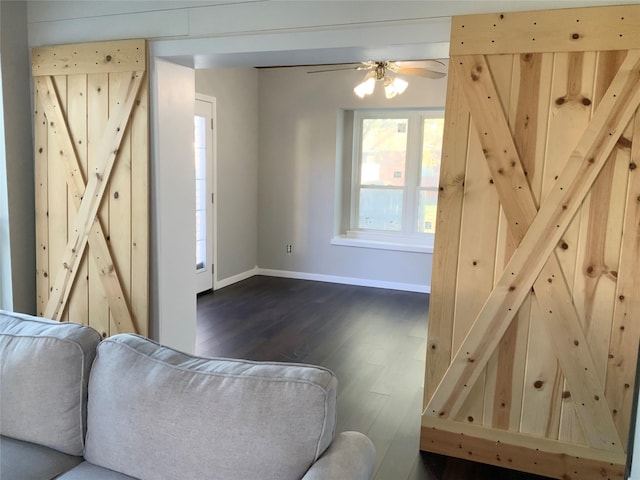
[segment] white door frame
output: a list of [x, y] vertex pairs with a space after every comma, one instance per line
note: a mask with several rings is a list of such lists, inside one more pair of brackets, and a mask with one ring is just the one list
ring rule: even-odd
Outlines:
[[[211, 153], [207, 168], [207, 183], [210, 187], [211, 198], [211, 202], [207, 217], [207, 237], [208, 241], [207, 256], [207, 260], [209, 263], [206, 268], [196, 275], [204, 275], [207, 271], [211, 276], [211, 289], [215, 289], [217, 282], [217, 272], [215, 266], [217, 263], [217, 220], [218, 216], [217, 211], [217, 135], [216, 98], [205, 94], [195, 93], [195, 100], [201, 102], [209, 103], [211, 106], [211, 111], [212, 127], [210, 131]], [[198, 293], [203, 290], [198, 287]], [[196, 284], [200, 283], [196, 280]]]

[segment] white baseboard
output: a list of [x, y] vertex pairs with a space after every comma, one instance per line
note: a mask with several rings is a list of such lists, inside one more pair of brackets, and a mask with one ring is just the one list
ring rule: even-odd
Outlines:
[[220, 280], [214, 281], [214, 290], [220, 289], [233, 284], [257, 275], [259, 270], [257, 266], [254, 268], [233, 276]]
[[278, 277], [325, 282], [386, 289], [406, 291], [420, 293], [430, 293], [430, 285], [411, 284], [405, 283], [381, 281], [375, 280], [347, 277], [319, 274], [299, 272], [265, 269], [257, 267], [257, 274], [260, 275]]
[[425, 285], [382, 281], [366, 279], [300, 272], [266, 269], [257, 266], [242, 273], [214, 282], [214, 290], [222, 288], [252, 277], [258, 275], [286, 278], [317, 281], [331, 283], [370, 287], [421, 293], [430, 293], [430, 285]]

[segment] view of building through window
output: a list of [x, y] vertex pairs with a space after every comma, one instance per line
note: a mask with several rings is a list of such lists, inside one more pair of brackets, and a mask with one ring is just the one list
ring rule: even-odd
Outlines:
[[444, 117], [438, 118], [423, 118], [423, 124], [421, 174], [419, 189], [418, 216], [417, 221], [417, 231], [425, 233], [435, 233], [435, 225], [437, 206], [437, 201], [442, 144], [444, 124]]
[[352, 228], [361, 231], [376, 231], [408, 235], [435, 234], [436, 207], [444, 120], [442, 111], [395, 111], [378, 112], [356, 112], [354, 125], [357, 150], [354, 160], [354, 170], [357, 174], [354, 182]]
[[399, 231], [402, 227], [402, 218], [404, 199], [404, 193], [406, 180], [407, 119], [365, 118], [362, 121], [362, 145], [361, 149], [358, 220], [358, 228]]

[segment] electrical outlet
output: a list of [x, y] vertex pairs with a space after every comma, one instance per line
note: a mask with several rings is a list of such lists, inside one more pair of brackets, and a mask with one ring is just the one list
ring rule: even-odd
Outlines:
[[286, 247], [286, 252], [289, 254], [293, 253], [292, 252], [292, 246], [291, 244], [287, 244]]

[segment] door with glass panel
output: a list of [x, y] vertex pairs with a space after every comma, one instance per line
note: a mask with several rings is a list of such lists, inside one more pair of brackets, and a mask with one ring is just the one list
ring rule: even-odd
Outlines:
[[196, 248], [195, 268], [196, 276], [196, 294], [213, 289], [214, 260], [214, 207], [213, 176], [214, 164], [213, 160], [214, 120], [215, 98], [211, 97], [198, 96], [195, 102], [194, 129], [196, 212], [196, 236], [195, 240]]

